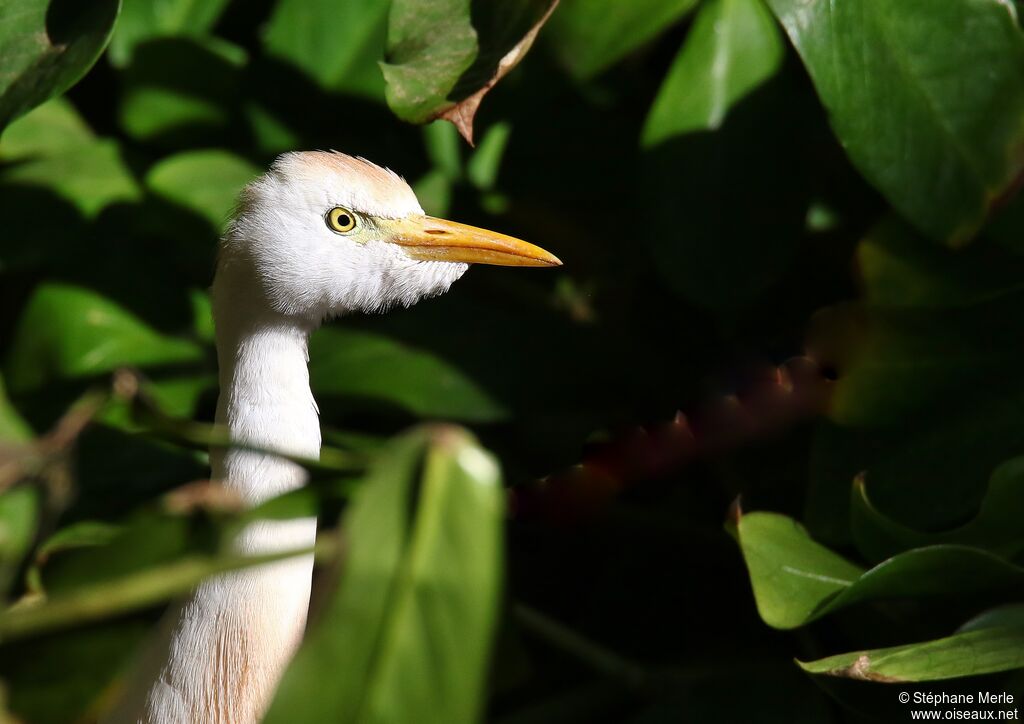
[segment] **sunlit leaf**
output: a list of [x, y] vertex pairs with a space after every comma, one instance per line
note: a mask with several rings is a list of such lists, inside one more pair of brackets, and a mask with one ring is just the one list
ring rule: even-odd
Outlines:
[[224, 139], [240, 103], [241, 70], [247, 58], [246, 52], [240, 47], [219, 39], [190, 40], [180, 39], [164, 39], [144, 43], [136, 49], [131, 63], [122, 73], [122, 97], [119, 109], [120, 123], [125, 132], [137, 140], [177, 146], [203, 146]]
[[85, 216], [94, 216], [108, 206], [117, 202], [137, 200], [141, 195], [139, 188], [123, 159], [120, 146], [113, 139], [98, 139], [90, 143], [83, 143], [72, 148], [50, 148], [49, 152], [0, 169], [0, 181], [38, 187], [52, 191], [73, 204]]
[[386, 63], [382, 64], [388, 104], [399, 117], [419, 124], [440, 117], [452, 122], [469, 143], [473, 143], [473, 119], [485, 94], [521, 61], [557, 4], [557, 0], [524, 0], [474, 5], [464, 0], [432, 0], [425, 4], [416, 0], [395, 0], [389, 18]]
[[203, 352], [194, 342], [162, 335], [116, 304], [87, 289], [51, 282], [38, 288], [22, 313], [7, 362], [6, 375], [12, 390], [22, 392], [35, 388], [49, 380], [89, 376], [111, 371], [124, 364], [142, 367], [200, 360]]
[[37, 520], [39, 512], [39, 491], [31, 486], [24, 485], [0, 494], [0, 603], [5, 598], [13, 579], [30, 547], [36, 534]]
[[[501, 577], [501, 489], [497, 464], [466, 433], [448, 427], [416, 432], [394, 443], [374, 468], [344, 521], [349, 553], [333, 574], [341, 579], [312, 624], [303, 645], [284, 678], [266, 721], [388, 722], [417, 720], [425, 711], [441, 722], [471, 722], [479, 716], [488, 653], [491, 644]], [[323, 687], [325, 676], [333, 686]]]
[[783, 58], [782, 40], [774, 20], [761, 0], [714, 0], [702, 7], [689, 34], [664, 80], [645, 122], [643, 144], [652, 146], [673, 135], [705, 129], [714, 130], [721, 125], [730, 107], [776, 72]]
[[95, 136], [72, 104], [65, 98], [56, 98], [42, 105], [10, 124], [0, 138], [0, 160], [7, 161], [72, 150], [78, 145], [91, 142]]
[[563, 0], [551, 23], [551, 47], [571, 73], [580, 79], [588, 79], [598, 74], [632, 51], [649, 41], [684, 16], [697, 5], [697, 0], [635, 0], [629, 3], [618, 0]]
[[1024, 626], [992, 626], [927, 642], [840, 654], [809, 662], [798, 662], [803, 669], [811, 674], [887, 683], [933, 681], [1005, 671], [1024, 667]]
[[3, 377], [0, 375], [0, 444], [24, 441], [31, 437], [31, 429], [23, 419], [7, 397]]
[[387, 403], [419, 416], [463, 420], [486, 421], [501, 419], [506, 411], [470, 378], [451, 365], [431, 354], [399, 343], [375, 333], [332, 325], [313, 335], [310, 345], [310, 373], [312, 388], [320, 395], [338, 396], [347, 407], [357, 407], [366, 402]]
[[750, 513], [739, 518], [736, 533], [749, 573], [759, 614], [768, 625], [782, 629], [799, 627], [841, 608], [864, 602], [908, 597], [961, 595], [976, 592], [1000, 592], [1024, 590], [1024, 569], [981, 549], [954, 545], [938, 545], [912, 550], [889, 559], [866, 571], [812, 540], [803, 527], [788, 517], [768, 513]]
[[0, 123], [0, 131], [11, 121], [52, 97], [61, 93], [78, 81], [93, 64], [109, 40], [120, 6], [120, 0], [99, 0], [87, 3], [67, 2], [53, 2], [49, 0], [3, 0], [0, 4]]
[[111, 40], [109, 53], [111, 62], [118, 66], [125, 66], [131, 58], [135, 46], [147, 39], [157, 37], [188, 36], [202, 36], [214, 25], [228, 4], [229, 0], [124, 0], [115, 31]]
[[201, 150], [180, 153], [160, 161], [151, 168], [146, 178], [146, 186], [160, 196], [202, 216], [218, 231], [223, 227], [243, 186], [259, 174], [259, 169], [241, 157], [224, 150]]
[[869, 0], [853, 3], [835, 3], [822, 0], [768, 0], [805, 63], [840, 140], [855, 165], [907, 219], [933, 239], [955, 245], [966, 243], [982, 224], [993, 201], [1003, 194], [1024, 165], [1024, 76], [1019, 72], [1024, 60], [1024, 40], [1010, 8], [999, 0], [968, 0], [937, 4], [928, 0]]
[[352, 0], [343, 4], [331, 0], [279, 0], [265, 28], [262, 38], [269, 53], [292, 63], [308, 73], [325, 88], [383, 100], [384, 82], [378, 63], [383, 59], [389, 4], [388, 0]]

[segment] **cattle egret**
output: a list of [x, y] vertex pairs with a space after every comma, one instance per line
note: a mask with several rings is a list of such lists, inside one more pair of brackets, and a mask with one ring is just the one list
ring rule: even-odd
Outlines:
[[[299, 456], [318, 457], [321, 442], [317, 407], [309, 388], [307, 338], [325, 319], [353, 312], [378, 312], [445, 292], [473, 263], [550, 267], [562, 263], [548, 251], [511, 237], [425, 215], [413, 191], [401, 177], [366, 160], [335, 152], [284, 153], [264, 175], [243, 189], [235, 214], [222, 240], [212, 292], [220, 388], [216, 417], [236, 442]], [[112, 720], [163, 724], [259, 721], [303, 633], [310, 593], [312, 556], [304, 556], [212, 578], [202, 584], [166, 615], [160, 633], [137, 672], [138, 686], [129, 687]], [[305, 484], [305, 471], [287, 460], [236, 449], [211, 453], [212, 475], [253, 505]], [[315, 542], [315, 518], [251, 524], [235, 542], [239, 551], [248, 555], [307, 548]]]

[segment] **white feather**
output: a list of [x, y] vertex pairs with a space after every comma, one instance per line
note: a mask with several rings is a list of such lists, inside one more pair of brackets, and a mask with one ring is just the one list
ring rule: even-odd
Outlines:
[[[246, 187], [222, 243], [213, 289], [220, 385], [217, 418], [237, 441], [308, 457], [319, 456], [320, 434], [316, 404], [309, 389], [307, 339], [323, 319], [355, 311], [376, 312], [443, 292], [466, 271], [467, 264], [414, 260], [374, 231], [373, 219], [397, 219], [423, 212], [410, 187], [399, 176], [370, 162], [335, 152], [285, 153], [266, 174]], [[302, 636], [309, 598], [312, 557], [306, 556], [209, 579], [170, 611], [109, 721], [156, 724], [257, 721], [266, 710], [275, 688]], [[305, 472], [298, 466], [274, 457], [235, 450], [211, 455], [212, 475], [254, 504], [305, 484]], [[234, 543], [241, 553], [257, 553], [304, 548], [314, 544], [315, 519], [251, 524]], [[324, 222], [326, 212], [337, 205], [352, 210], [365, 222], [356, 235], [344, 236], [332, 232]]]

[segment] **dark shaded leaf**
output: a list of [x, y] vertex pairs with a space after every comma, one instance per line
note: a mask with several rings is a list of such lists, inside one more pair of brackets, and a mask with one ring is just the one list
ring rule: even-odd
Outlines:
[[1024, 516], [1024, 459], [1018, 458], [1003, 464], [993, 472], [986, 495], [976, 516], [956, 529], [935, 533], [916, 530], [893, 519], [878, 510], [868, 497], [868, 483], [861, 477], [855, 481], [851, 497], [851, 529], [860, 552], [872, 561], [879, 561], [906, 550], [936, 544], [955, 544], [982, 547], [1011, 559], [1024, 547], [1024, 540], [1019, 523]]

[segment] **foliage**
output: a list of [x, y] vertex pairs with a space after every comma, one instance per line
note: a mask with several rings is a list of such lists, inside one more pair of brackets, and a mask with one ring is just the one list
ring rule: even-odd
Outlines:
[[[310, 630], [279, 691], [268, 721], [500, 721], [906, 721], [896, 690], [1023, 692], [1024, 350], [1024, 200], [1024, 46], [1015, 4], [1005, 0], [560, 0], [268, 0], [264, 2], [0, 0], [0, 689], [0, 721], [91, 721], [108, 707], [163, 606], [207, 575], [259, 562], [232, 554], [228, 541], [253, 519], [319, 516], [318, 568]], [[386, 164], [407, 177], [427, 211], [528, 238], [565, 260], [557, 273], [475, 268], [445, 296], [377, 317], [346, 317], [314, 333], [310, 343], [310, 380], [322, 413], [324, 449], [307, 488], [248, 511], [207, 478], [207, 448], [230, 443], [212, 421], [218, 385], [209, 294], [218, 237], [240, 189], [284, 150], [336, 148]]]

